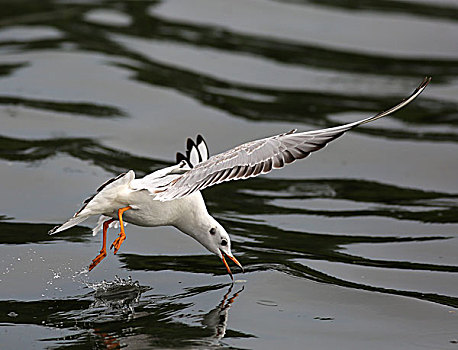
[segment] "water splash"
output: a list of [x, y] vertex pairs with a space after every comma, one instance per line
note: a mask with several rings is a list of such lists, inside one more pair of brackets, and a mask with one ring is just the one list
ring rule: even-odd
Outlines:
[[127, 279], [123, 279], [116, 275], [113, 281], [108, 281], [104, 280], [101, 282], [92, 283], [86, 282], [86, 286], [92, 289], [98, 294], [109, 294], [116, 293], [120, 290], [131, 289], [137, 289], [137, 290], [141, 289], [140, 285], [138, 281], [133, 281], [131, 275]]
[[[81, 276], [82, 275], [84, 276], [82, 277], [87, 277], [87, 275], [89, 272], [89, 268], [86, 266], [81, 269], [77, 271], [74, 271], [72, 276], [71, 277], [73, 281], [76, 281], [76, 278]], [[87, 284], [86, 282], [85, 284]]]
[[93, 283], [85, 282], [86, 286], [94, 290], [94, 295], [95, 299], [91, 307], [95, 308], [100, 307], [106, 307], [113, 310], [120, 310], [125, 311], [133, 315], [134, 311], [134, 307], [139, 301], [142, 293], [152, 288], [150, 287], [141, 286], [138, 281], [133, 281], [130, 276], [126, 279], [121, 278], [116, 275], [113, 281], [105, 281]]

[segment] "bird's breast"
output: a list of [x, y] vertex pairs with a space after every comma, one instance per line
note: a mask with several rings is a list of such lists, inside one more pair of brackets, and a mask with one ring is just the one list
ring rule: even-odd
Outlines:
[[134, 208], [124, 212], [123, 219], [127, 222], [141, 226], [149, 226], [147, 227], [174, 225], [178, 221], [193, 215], [194, 209], [201, 206], [201, 202], [204, 203], [200, 192], [191, 195], [183, 198], [169, 201], [164, 201], [154, 200], [148, 191], [140, 191], [129, 194], [129, 205]]

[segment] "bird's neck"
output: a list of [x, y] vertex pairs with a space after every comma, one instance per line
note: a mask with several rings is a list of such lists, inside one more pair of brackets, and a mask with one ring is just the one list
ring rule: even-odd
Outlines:
[[179, 206], [180, 210], [177, 211], [177, 217], [176, 217], [173, 225], [180, 230], [185, 233], [196, 239], [202, 234], [205, 232], [207, 227], [210, 227], [215, 219], [208, 213], [205, 203], [200, 192], [196, 192], [189, 196], [179, 199]]
[[211, 244], [209, 236], [209, 231], [211, 227], [215, 227], [217, 224], [216, 220], [208, 213], [203, 199], [199, 191], [182, 199], [184, 202], [180, 204], [181, 210], [173, 225], [181, 231], [195, 239], [211, 252], [217, 254]]

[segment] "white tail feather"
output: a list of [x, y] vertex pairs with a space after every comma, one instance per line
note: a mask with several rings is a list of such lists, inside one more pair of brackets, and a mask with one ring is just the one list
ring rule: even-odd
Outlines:
[[48, 232], [49, 235], [52, 235], [70, 228], [77, 225], [85, 220], [91, 216], [89, 215], [78, 215], [80, 216], [73, 217], [71, 218], [63, 224], [55, 227]]

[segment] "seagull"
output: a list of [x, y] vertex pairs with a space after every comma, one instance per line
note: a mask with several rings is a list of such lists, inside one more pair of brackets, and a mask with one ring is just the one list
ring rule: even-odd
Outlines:
[[244, 271], [242, 266], [231, 252], [231, 241], [227, 232], [217, 220], [208, 213], [201, 191], [205, 188], [231, 180], [248, 179], [283, 167], [299, 159], [305, 158], [311, 153], [325, 147], [328, 143], [354, 128], [392, 114], [407, 105], [420, 95], [432, 79], [427, 76], [411, 95], [396, 105], [373, 116], [354, 122], [335, 127], [302, 132], [291, 131], [246, 143], [216, 155], [210, 157], [207, 145], [202, 136], [198, 135], [195, 141], [188, 139], [185, 154], [177, 153], [175, 165], [158, 170], [141, 178], [136, 179], [133, 169], [107, 181], [98, 188], [95, 194], [84, 201], [82, 206], [69, 220], [49, 231], [51, 235], [68, 229], [95, 215], [99, 215], [99, 222], [93, 230], [94, 235], [102, 230], [102, 248], [89, 267], [89, 272], [107, 256], [106, 245], [107, 230], [111, 227], [119, 227], [120, 231], [110, 248], [116, 254], [126, 237], [124, 226], [128, 223], [147, 227], [172, 226], [195, 239], [209, 251], [221, 259], [232, 281], [234, 277], [226, 260], [226, 256]]

